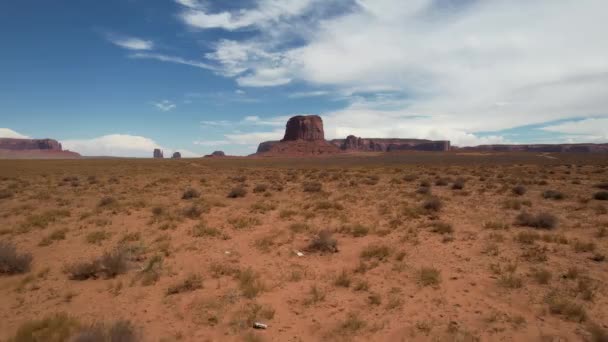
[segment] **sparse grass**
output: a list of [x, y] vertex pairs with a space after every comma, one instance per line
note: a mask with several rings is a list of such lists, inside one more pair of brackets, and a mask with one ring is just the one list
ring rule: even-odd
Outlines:
[[524, 226], [536, 228], [541, 229], [552, 229], [556, 227], [558, 222], [557, 217], [551, 214], [547, 213], [539, 213], [535, 215], [526, 212], [522, 212], [516, 217], [515, 224], [519, 226]]
[[52, 243], [56, 241], [65, 240], [67, 229], [59, 229], [54, 231], [50, 234], [41, 240], [38, 245], [41, 246], [48, 246], [52, 244]]
[[218, 237], [222, 235], [222, 233], [219, 229], [212, 227], [206, 226], [208, 225], [202, 222], [193, 227], [192, 230], [192, 235], [195, 237]]
[[495, 230], [508, 230], [510, 226], [507, 223], [498, 221], [492, 221], [484, 223], [483, 227], [484, 229]]
[[451, 224], [444, 222], [435, 222], [431, 224], [431, 232], [444, 235], [445, 234], [450, 234], [454, 232], [454, 230]]
[[423, 267], [418, 270], [416, 275], [418, 284], [424, 287], [429, 286], [438, 286], [441, 281], [441, 274], [439, 270], [433, 267]]
[[545, 285], [549, 283], [552, 278], [552, 274], [548, 269], [542, 268], [534, 268], [530, 271], [532, 276], [538, 284]]
[[0, 241], [0, 275], [6, 274], [9, 275], [24, 273], [28, 272], [30, 269], [32, 258], [31, 254], [27, 253], [18, 253], [16, 248], [13, 244], [5, 242]]
[[191, 292], [202, 288], [203, 284], [201, 276], [197, 274], [190, 274], [184, 279], [169, 287], [166, 292], [167, 295], [173, 295], [187, 292]]
[[312, 285], [310, 289], [308, 294], [308, 298], [305, 299], [304, 302], [305, 305], [311, 305], [316, 304], [325, 300], [326, 296], [325, 292], [315, 285]]
[[572, 246], [574, 251], [577, 253], [591, 252], [595, 251], [597, 245], [593, 242], [584, 242], [579, 240], [575, 240]]
[[227, 196], [229, 198], [241, 198], [246, 196], [247, 192], [247, 191], [244, 187], [240, 186], [239, 186], [232, 189]]
[[309, 251], [325, 253], [334, 253], [338, 252], [337, 241], [333, 236], [332, 232], [328, 230], [321, 230], [311, 241], [307, 248]]
[[306, 232], [310, 230], [310, 226], [308, 224], [304, 223], [293, 223], [289, 225], [289, 230], [290, 230], [295, 233], [299, 233]]
[[32, 228], [38, 228], [42, 229], [47, 228], [50, 224], [54, 223], [63, 218], [69, 217], [71, 215], [70, 211], [61, 209], [56, 209], [52, 210], [48, 210], [40, 214], [38, 214], [27, 216], [26, 220], [21, 224], [21, 228], [26, 230]]
[[334, 332], [337, 336], [348, 335], [353, 335], [357, 333], [366, 327], [367, 323], [359, 317], [358, 313], [351, 313], [353, 312], [347, 314], [347, 316], [338, 326]]
[[70, 338], [78, 329], [79, 325], [78, 321], [70, 317], [64, 313], [59, 313], [42, 319], [25, 322], [19, 327], [15, 335], [10, 341], [17, 342], [61, 342], [70, 340]]
[[342, 270], [341, 272], [334, 281], [334, 285], [338, 287], [342, 287], [346, 288], [350, 287], [352, 280], [350, 276], [347, 272], [346, 270]]
[[100, 245], [102, 241], [103, 241], [110, 238], [111, 234], [104, 231], [100, 230], [98, 231], [94, 231], [87, 234], [85, 238], [86, 242], [90, 244], [95, 244]]
[[514, 273], [510, 272], [510, 273], [501, 274], [498, 280], [498, 284], [502, 287], [512, 289], [517, 289], [522, 287], [523, 285], [523, 280], [518, 276]]
[[576, 322], [584, 322], [587, 318], [586, 311], [583, 306], [569, 299], [565, 295], [561, 294], [556, 291], [552, 291], [546, 298], [546, 301], [549, 307], [549, 311], [553, 314], [562, 316], [569, 320]]
[[539, 234], [534, 231], [521, 231], [516, 235], [514, 239], [518, 242], [522, 244], [529, 245], [533, 244], [541, 238], [540, 234]]
[[314, 208], [317, 210], [342, 210], [345, 208], [339, 203], [334, 201], [334, 202], [326, 200], [321, 200], [323, 201], [319, 201], [314, 204]]
[[381, 261], [385, 260], [389, 257], [391, 253], [391, 249], [387, 245], [379, 244], [373, 244], [365, 247], [360, 253], [360, 257], [365, 260], [376, 259]]
[[251, 268], [248, 268], [243, 271], [239, 272], [237, 276], [237, 280], [241, 291], [244, 297], [251, 299], [256, 297], [261, 292], [265, 291], [265, 285], [260, 276], [260, 275]]
[[319, 182], [305, 182], [303, 185], [303, 191], [306, 192], [318, 192], [322, 191], [322, 184]]
[[532, 205], [531, 201], [525, 200], [521, 200], [512, 198], [504, 201], [503, 200], [502, 206], [504, 209], [515, 210], [519, 210], [523, 207], [521, 206], [531, 207]]
[[107, 341], [112, 342], [134, 342], [139, 341], [139, 336], [135, 328], [131, 322], [126, 320], [119, 320], [109, 325], [101, 324], [96, 324], [80, 328], [72, 340], [72, 342], [103, 342]]
[[254, 187], [253, 192], [256, 193], [263, 193], [267, 191], [268, 187], [268, 185], [264, 184], [258, 184]]
[[245, 217], [241, 216], [241, 217], [230, 218], [228, 221], [232, 226], [235, 229], [239, 230], [251, 228], [254, 226], [262, 224], [261, 223], [261, 222], [258, 218], [253, 216], [249, 216]]

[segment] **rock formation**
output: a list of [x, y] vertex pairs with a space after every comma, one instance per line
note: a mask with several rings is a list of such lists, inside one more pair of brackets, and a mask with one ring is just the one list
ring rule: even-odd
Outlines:
[[157, 148], [153, 150], [153, 158], [160, 159], [164, 158], [163, 151]]
[[495, 152], [566, 152], [589, 153], [604, 153], [608, 152], [608, 144], [590, 144], [583, 143], [579, 144], [509, 144], [483, 145], [468, 147], [455, 147], [452, 149], [459, 151]]
[[59, 159], [64, 158], [76, 158], [80, 157], [79, 153], [63, 150], [62, 146], [58, 141], [51, 139], [26, 139], [4, 138], [0, 138], [0, 158], [17, 158], [40, 159], [55, 158]]
[[171, 158], [174, 159], [181, 159], [181, 153], [179, 152], [174, 152]]
[[267, 156], [272, 156], [276, 155], [285, 156], [295, 156], [318, 155], [340, 153], [340, 149], [326, 141], [324, 137], [323, 122], [320, 116], [314, 115], [307, 116], [296, 116], [289, 119], [286, 125], [284, 137], [281, 141], [272, 141], [262, 142], [258, 147], [256, 155]]
[[295, 116], [289, 119], [286, 126], [284, 137], [281, 141], [294, 141], [298, 140], [313, 141], [324, 141], [323, 120], [317, 115], [311, 115], [307, 116]]
[[215, 151], [212, 153], [203, 157], [208, 158], [219, 158], [226, 157], [225, 153], [222, 151]]
[[406, 151], [410, 150], [417, 151], [450, 151], [450, 141], [436, 141], [421, 139], [378, 138], [362, 138], [350, 135], [345, 139], [336, 139], [329, 141], [334, 145], [345, 151], [381, 152]]

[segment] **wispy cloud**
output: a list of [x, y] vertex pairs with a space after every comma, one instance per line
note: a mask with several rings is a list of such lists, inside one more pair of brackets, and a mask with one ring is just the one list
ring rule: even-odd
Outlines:
[[152, 103], [156, 108], [164, 112], [170, 111], [176, 108], [176, 104], [169, 100], [163, 100], [161, 101]]
[[186, 59], [180, 57], [161, 54], [155, 53], [134, 53], [128, 56], [131, 58], [146, 59], [152, 59], [164, 62], [169, 62], [173, 63], [186, 65], [198, 68], [210, 70], [217, 70], [217, 68], [207, 63]]
[[217, 13], [210, 13], [201, 7], [200, 2], [189, 0], [178, 0], [176, 1], [188, 9], [183, 11], [180, 15], [181, 20], [186, 24], [194, 28], [203, 29], [216, 28], [220, 28], [228, 30], [235, 30], [248, 27], [265, 25], [270, 22], [275, 22], [297, 16], [307, 12], [316, 1], [314, 0], [265, 0], [257, 2], [257, 6], [251, 9], [231, 12], [226, 11]]
[[154, 43], [150, 40], [146, 40], [134, 37], [123, 36], [112, 34], [108, 35], [108, 40], [114, 44], [120, 47], [130, 50], [152, 50], [154, 47]]
[[287, 96], [290, 98], [301, 98], [316, 97], [325, 96], [330, 94], [330, 92], [320, 90], [322, 91], [316, 91], [296, 92], [292, 93]]

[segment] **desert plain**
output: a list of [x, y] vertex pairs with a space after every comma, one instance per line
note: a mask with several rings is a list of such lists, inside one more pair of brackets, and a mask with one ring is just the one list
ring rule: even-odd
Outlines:
[[[608, 200], [608, 158], [605, 154], [413, 152], [375, 155], [304, 158], [248, 158], [153, 160], [138, 159], [74, 160], [0, 160], [0, 341], [539, 341], [608, 341], [608, 326]], [[266, 329], [254, 329], [254, 323], [266, 324]]]

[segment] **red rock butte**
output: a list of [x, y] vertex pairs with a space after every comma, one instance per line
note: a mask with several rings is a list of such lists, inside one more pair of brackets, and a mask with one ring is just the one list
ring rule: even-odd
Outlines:
[[62, 149], [62, 145], [58, 141], [51, 139], [26, 139], [4, 138], [0, 138], [0, 158], [31, 159], [71, 159], [81, 157], [78, 153], [73, 152]]

